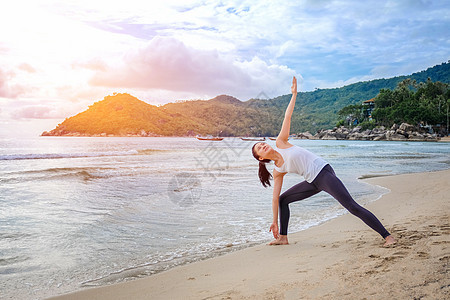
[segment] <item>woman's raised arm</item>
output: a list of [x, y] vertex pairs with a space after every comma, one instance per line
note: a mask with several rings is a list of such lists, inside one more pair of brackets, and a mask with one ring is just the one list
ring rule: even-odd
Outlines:
[[291, 118], [295, 105], [297, 93], [297, 81], [296, 77], [293, 77], [292, 85], [291, 89], [292, 95], [290, 102], [286, 110], [284, 119], [281, 130], [278, 136], [276, 141], [277, 143], [277, 147], [282, 146], [278, 144], [285, 144], [289, 141], [288, 140], [290, 132]]

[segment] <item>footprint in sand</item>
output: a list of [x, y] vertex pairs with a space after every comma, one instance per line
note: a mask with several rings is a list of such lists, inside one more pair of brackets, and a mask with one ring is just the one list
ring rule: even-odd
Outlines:
[[418, 253], [417, 251], [418, 257], [423, 258], [429, 258], [430, 255], [429, 254], [425, 252], [419, 251]]
[[393, 252], [393, 256], [395, 256], [399, 258], [403, 258], [409, 253], [405, 251], [399, 251], [394, 253]]
[[431, 245], [435, 245], [446, 244], [450, 243], [450, 241], [436, 241], [431, 243], [433, 244]]

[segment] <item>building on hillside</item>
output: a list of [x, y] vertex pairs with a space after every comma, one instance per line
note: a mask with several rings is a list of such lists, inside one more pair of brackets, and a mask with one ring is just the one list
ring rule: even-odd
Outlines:
[[375, 107], [374, 97], [372, 99], [364, 101], [363, 104], [363, 113], [364, 117], [369, 118], [367, 119], [372, 120], [372, 113]]

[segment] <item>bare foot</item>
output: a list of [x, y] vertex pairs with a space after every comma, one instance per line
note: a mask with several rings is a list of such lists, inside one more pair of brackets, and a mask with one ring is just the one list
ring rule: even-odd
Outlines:
[[396, 243], [397, 242], [394, 237], [391, 236], [393, 235], [390, 235], [385, 238], [385, 242], [383, 246], [383, 247], [387, 247]]
[[279, 238], [269, 243], [269, 245], [288, 245], [289, 243], [287, 237], [288, 236], [284, 236], [280, 235]]

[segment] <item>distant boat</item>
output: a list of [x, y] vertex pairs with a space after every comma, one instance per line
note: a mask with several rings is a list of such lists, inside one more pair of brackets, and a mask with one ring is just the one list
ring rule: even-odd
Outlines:
[[205, 137], [197, 136], [195, 137], [199, 140], [207, 140], [216, 141], [220, 141], [224, 139], [223, 137], [215, 137], [209, 136]]
[[[270, 140], [274, 140], [274, 141], [278, 138], [276, 137], [269, 137]], [[291, 137], [290, 135], [288, 139], [292, 138]]]
[[257, 138], [258, 137], [251, 138], [247, 138], [241, 137], [241, 140], [248, 141], [265, 141], [265, 137]]

